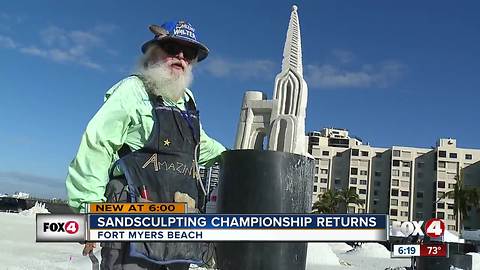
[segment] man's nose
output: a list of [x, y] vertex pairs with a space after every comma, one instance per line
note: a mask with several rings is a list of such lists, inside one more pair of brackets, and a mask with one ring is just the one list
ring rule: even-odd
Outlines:
[[185, 59], [184, 56], [183, 51], [181, 50], [174, 56], [180, 59]]

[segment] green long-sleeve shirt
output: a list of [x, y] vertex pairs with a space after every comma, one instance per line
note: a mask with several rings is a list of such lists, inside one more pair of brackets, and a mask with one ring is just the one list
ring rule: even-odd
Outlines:
[[[132, 151], [142, 148], [147, 141], [153, 127], [152, 107], [148, 95], [142, 82], [139, 78], [132, 76], [119, 82], [107, 91], [104, 103], [88, 124], [85, 132], [82, 137], [77, 155], [70, 164], [66, 181], [69, 205], [79, 211], [83, 211], [82, 207], [85, 202], [94, 202], [105, 201], [104, 193], [108, 180], [109, 169], [118, 158], [117, 152], [125, 142]], [[226, 148], [208, 136], [200, 126], [200, 147], [199, 164], [205, 166], [212, 165]], [[176, 102], [165, 99], [165, 106], [176, 106], [181, 109], [185, 109], [184, 100]], [[188, 94], [193, 97], [192, 93], [187, 89]], [[186, 100], [189, 101], [189, 96], [185, 95]]]

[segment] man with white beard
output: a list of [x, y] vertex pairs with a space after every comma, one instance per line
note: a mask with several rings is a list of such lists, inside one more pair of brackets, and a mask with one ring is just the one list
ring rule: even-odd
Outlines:
[[[188, 208], [194, 211], [201, 211], [204, 205], [205, 190], [199, 178], [198, 165], [210, 166], [217, 161], [220, 155], [225, 149], [220, 143], [208, 137], [201, 127], [198, 114], [192, 93], [188, 88], [192, 81], [192, 67], [207, 57], [209, 50], [197, 40], [195, 29], [186, 21], [166, 22], [161, 26], [153, 25], [148, 28], [156, 35], [142, 46], [142, 55], [137, 73], [122, 80], [107, 91], [105, 102], [88, 124], [76, 156], [69, 166], [66, 184], [70, 206], [80, 212], [85, 212], [85, 204], [91, 202], [132, 202], [141, 201], [164, 202], [188, 202]], [[118, 242], [102, 243], [102, 269], [150, 269], [181, 270], [189, 268], [190, 263], [203, 264], [207, 243], [149, 242], [122, 243]], [[95, 245], [91, 243], [85, 245], [84, 255], [89, 254]]]

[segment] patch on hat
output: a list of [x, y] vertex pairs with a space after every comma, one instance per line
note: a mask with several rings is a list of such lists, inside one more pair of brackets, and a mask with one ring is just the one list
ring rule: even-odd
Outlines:
[[176, 25], [175, 29], [173, 29], [173, 35], [189, 39], [196, 41], [195, 30], [192, 26], [192, 25], [183, 21], [179, 21]]
[[197, 40], [196, 30], [189, 22], [183, 21], [172, 21], [164, 23], [160, 26], [156, 25], [150, 25], [149, 29], [155, 36], [153, 39], [143, 44], [142, 48], [142, 52], [145, 53], [149, 47], [151, 45], [156, 42], [161, 42], [165, 40], [177, 40], [187, 42], [198, 48], [198, 56], [197, 60], [200, 61], [206, 58], [209, 52], [208, 48], [203, 44]]

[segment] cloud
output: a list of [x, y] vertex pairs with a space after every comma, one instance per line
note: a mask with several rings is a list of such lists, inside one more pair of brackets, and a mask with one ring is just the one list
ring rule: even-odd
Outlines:
[[22, 47], [24, 48], [20, 48], [20, 52], [27, 54], [33, 55], [36, 56], [47, 57], [47, 52], [46, 52], [43, 50], [39, 49], [36, 47]]
[[12, 192], [19, 191], [23, 192], [32, 193], [35, 195], [47, 196], [52, 197], [52, 196], [59, 197], [65, 197], [65, 180], [41, 176], [27, 173], [9, 171], [11, 172], [0, 172], [0, 182], [4, 188], [2, 189], [1, 193], [8, 192]]
[[399, 63], [393, 62], [376, 65], [365, 65], [357, 70], [350, 70], [340, 67], [328, 64], [320, 65], [322, 66], [312, 65], [306, 65], [306, 78], [310, 86], [321, 88], [357, 88], [366, 87], [383, 88], [387, 87], [400, 78], [404, 72], [405, 66]]
[[0, 35], [0, 47], [11, 49], [16, 48], [16, 45], [12, 38], [11, 38], [7, 36]]
[[274, 69], [275, 65], [273, 61], [267, 60], [234, 60], [217, 57], [208, 60], [202, 68], [208, 73], [215, 77], [229, 77], [233, 76], [238, 77], [243, 79], [264, 78], [272, 78], [274, 75]]
[[346, 50], [338, 49], [334, 49], [332, 52], [332, 54], [340, 63], [344, 63], [343, 64], [352, 62], [354, 59], [354, 54], [351, 52]]
[[28, 55], [45, 58], [55, 62], [77, 64], [91, 69], [100, 70], [104, 69], [101, 64], [93, 60], [93, 52], [100, 50], [110, 55], [115, 55], [116, 51], [109, 49], [103, 36], [116, 30], [116, 26], [108, 24], [104, 25], [98, 25], [89, 30], [69, 30], [56, 26], [51, 26], [39, 31], [40, 41], [38, 44], [34, 44], [27, 46], [23, 46], [9, 37], [0, 36], [0, 47], [15, 48], [20, 52]]
[[4, 12], [0, 12], [0, 30], [8, 32], [12, 32], [12, 30], [17, 28], [16, 27], [17, 25], [22, 23], [25, 21], [26, 17], [22, 15], [16, 15], [8, 14]]
[[99, 70], [103, 70], [103, 67], [101, 65], [90, 60], [89, 57], [83, 54], [77, 54], [74, 52], [68, 50], [56, 49], [43, 49], [33, 46], [28, 47], [24, 47], [20, 49], [20, 52], [30, 55], [35, 56], [41, 57], [62, 63], [70, 62], [84, 66], [92, 69]]
[[356, 69], [352, 68], [346, 68], [342, 66], [330, 64], [316, 65], [306, 65], [306, 80], [310, 87], [327, 89], [330, 88], [385, 88], [397, 81], [405, 74], [406, 66], [401, 63], [394, 61], [388, 61], [380, 64], [365, 64]]
[[6, 140], [7, 142], [8, 143], [16, 145], [26, 146], [34, 144], [34, 139], [28, 136], [22, 135], [15, 135], [17, 136], [13, 136]]
[[8, 14], [4, 12], [0, 12], [0, 20], [9, 22], [19, 24], [25, 21], [25, 16], [18, 15], [14, 15]]

